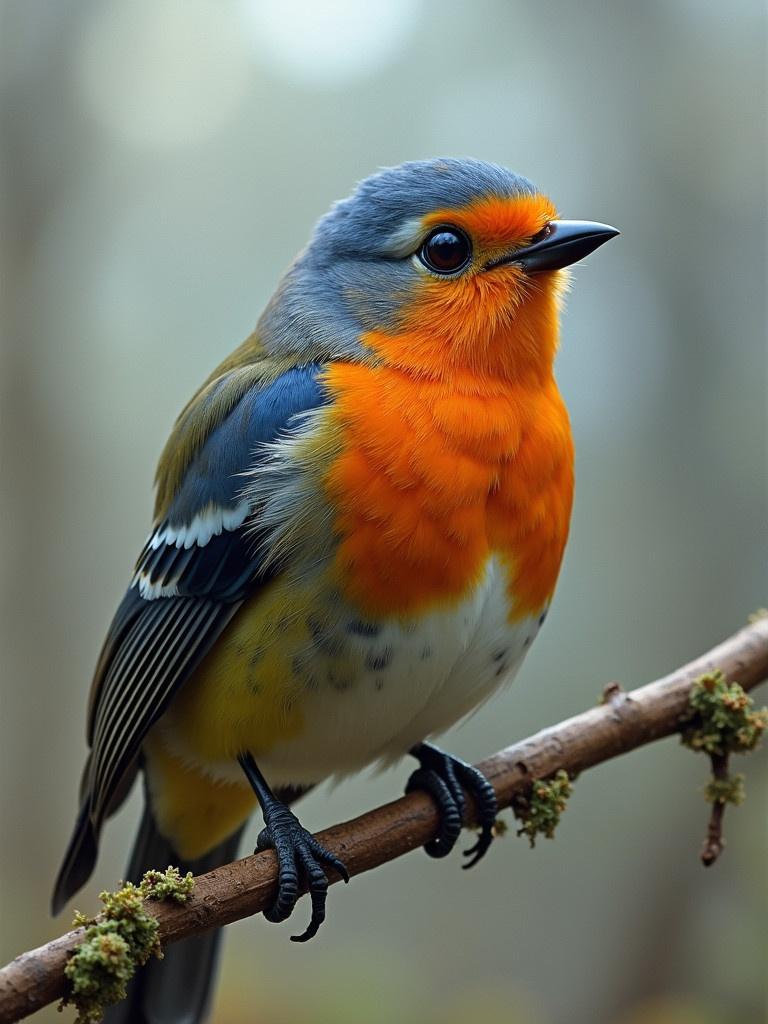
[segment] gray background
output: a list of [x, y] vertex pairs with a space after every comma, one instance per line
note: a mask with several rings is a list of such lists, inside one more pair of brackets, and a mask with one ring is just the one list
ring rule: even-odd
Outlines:
[[[546, 3], [527, 0], [242, 3], [208, 0], [8, 0], [1, 4], [0, 104], [3, 187], [3, 616], [0, 889], [0, 960], [53, 936], [70, 921], [47, 918], [48, 892], [74, 816], [86, 693], [97, 649], [149, 524], [153, 464], [177, 411], [214, 364], [248, 333], [283, 270], [327, 205], [377, 166], [430, 155], [470, 155], [500, 161], [534, 179], [566, 216], [614, 222], [624, 234], [576, 270], [557, 373], [571, 411], [578, 450], [576, 502], [572, 536], [552, 614], [515, 686], [446, 740], [455, 751], [473, 759], [594, 703], [608, 679], [634, 686], [662, 674], [736, 629], [768, 598], [765, 558], [766, 452], [765, 8], [756, 0]], [[766, 757], [748, 760], [748, 804], [728, 814], [726, 855], [708, 874], [696, 860], [708, 810], [700, 797], [707, 765], [669, 740], [595, 770], [580, 780], [556, 840], [532, 850], [510, 834], [473, 874], [417, 853], [331, 893], [330, 916], [319, 940], [300, 948], [260, 918], [230, 928], [216, 1022], [503, 1021], [524, 1024], [750, 1024], [764, 1019]], [[398, 795], [410, 766], [311, 795], [302, 812], [309, 827], [321, 828]], [[139, 807], [135, 799], [107, 831], [97, 876], [75, 903], [90, 912], [98, 889], [118, 881]]]

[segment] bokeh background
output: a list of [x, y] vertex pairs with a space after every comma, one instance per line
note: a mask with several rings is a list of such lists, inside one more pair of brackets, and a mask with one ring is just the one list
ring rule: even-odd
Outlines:
[[[446, 740], [455, 751], [474, 759], [594, 703], [607, 680], [635, 686], [673, 668], [739, 627], [768, 597], [766, 562], [766, 9], [762, 0], [582, 0], [455, 0], [6, 0], [0, 4], [0, 140], [3, 179], [2, 230], [3, 635], [0, 770], [0, 961], [55, 935], [70, 922], [47, 917], [48, 892], [74, 816], [87, 685], [100, 642], [148, 527], [154, 462], [177, 411], [214, 364], [249, 332], [281, 273], [329, 203], [378, 166], [436, 154], [471, 155], [509, 164], [553, 195], [564, 216], [615, 222], [623, 236], [578, 268], [565, 317], [558, 377], [571, 409], [578, 449], [577, 492], [572, 537], [552, 615], [514, 687]], [[696, 860], [708, 812], [701, 795], [708, 765], [669, 740], [613, 762], [581, 778], [554, 843], [505, 838], [475, 873], [416, 853], [331, 893], [329, 919], [319, 940], [301, 948], [260, 918], [230, 928], [214, 1022], [288, 1024], [500, 1021], [529, 1024], [755, 1024], [766, 1019], [766, 756], [748, 759], [748, 803], [727, 815], [728, 852], [708, 873]], [[410, 766], [313, 794], [303, 803], [304, 822], [318, 829], [398, 795]], [[98, 889], [118, 881], [139, 808], [136, 797], [107, 831], [97, 876], [75, 902], [90, 912]], [[61, 1020], [51, 1007], [34, 1020]]]

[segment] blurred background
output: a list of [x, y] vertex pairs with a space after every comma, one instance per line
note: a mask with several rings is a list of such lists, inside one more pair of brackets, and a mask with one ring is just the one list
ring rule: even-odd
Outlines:
[[[672, 669], [738, 628], [768, 597], [766, 562], [766, 9], [762, 0], [582, 1], [446, 0], [6, 0], [0, 4], [0, 147], [2, 162], [3, 659], [0, 752], [0, 961], [56, 935], [70, 922], [48, 918], [49, 890], [74, 818], [87, 688], [100, 642], [149, 525], [154, 462], [177, 412], [207, 372], [250, 331], [281, 273], [328, 205], [378, 166], [433, 155], [470, 155], [508, 164], [553, 196], [564, 216], [613, 222], [623, 236], [578, 268], [565, 316], [558, 378], [571, 410], [578, 451], [577, 492], [572, 537], [552, 615], [513, 688], [445, 741], [472, 760], [595, 703], [607, 680], [635, 686]], [[474, 873], [417, 853], [333, 891], [321, 939], [301, 948], [260, 917], [229, 928], [215, 1024], [289, 1024], [500, 1021], [521, 1024], [755, 1024], [765, 1020], [767, 754], [748, 758], [746, 806], [727, 812], [728, 851], [708, 873], [697, 862], [708, 810], [701, 795], [708, 764], [669, 740], [607, 764], [580, 779], [556, 839], [531, 849], [511, 833]], [[314, 793], [302, 805], [305, 825], [322, 828], [399, 795], [411, 765]], [[139, 809], [136, 797], [107, 830], [97, 876], [75, 902], [85, 912], [120, 879]], [[51, 1007], [34, 1020], [61, 1020]]]

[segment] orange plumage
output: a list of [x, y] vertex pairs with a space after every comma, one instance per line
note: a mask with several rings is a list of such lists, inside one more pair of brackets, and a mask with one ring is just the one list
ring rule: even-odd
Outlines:
[[[552, 366], [558, 340], [557, 312], [563, 279], [534, 282], [512, 263], [489, 274], [469, 274], [448, 284], [426, 277], [396, 332], [373, 331], [362, 339], [377, 357], [375, 365], [334, 363], [324, 377], [334, 397], [332, 416], [341, 452], [326, 477], [326, 487], [342, 540], [335, 563], [341, 587], [369, 614], [408, 614], [459, 600], [477, 581], [490, 554], [499, 553], [509, 568], [510, 617], [515, 618], [540, 612], [554, 589], [567, 536], [573, 489], [573, 451], [568, 416], [553, 376]], [[433, 225], [447, 220], [471, 232], [485, 259], [536, 234], [555, 211], [547, 198], [527, 196], [510, 200], [492, 198], [463, 210], [438, 211], [427, 219]], [[510, 295], [523, 294], [525, 298], [510, 315]]]

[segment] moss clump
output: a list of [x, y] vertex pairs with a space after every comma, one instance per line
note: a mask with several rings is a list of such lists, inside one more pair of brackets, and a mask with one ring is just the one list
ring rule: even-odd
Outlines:
[[726, 804], [740, 805], [745, 800], [744, 775], [729, 773], [731, 754], [744, 754], [756, 748], [768, 724], [768, 709], [754, 710], [752, 700], [738, 683], [728, 681], [722, 672], [717, 670], [705, 674], [694, 681], [689, 694], [689, 709], [681, 728], [681, 742], [692, 750], [706, 754], [711, 761], [712, 773], [704, 791], [705, 800], [713, 804], [705, 840], [700, 856], [702, 863], [708, 867], [718, 859], [725, 845], [723, 833], [723, 818]]
[[682, 743], [691, 749], [716, 757], [724, 757], [732, 753], [745, 753], [755, 749], [768, 725], [768, 709], [753, 710], [753, 701], [737, 682], [729, 683], [721, 671], [713, 671], [702, 676], [693, 683], [689, 697], [690, 713], [683, 726], [681, 734]]
[[534, 847], [537, 836], [541, 835], [549, 839], [554, 838], [554, 832], [567, 805], [567, 801], [572, 792], [572, 785], [568, 773], [561, 769], [550, 780], [539, 780], [534, 782], [529, 794], [516, 797], [512, 803], [513, 814], [522, 823], [516, 834], [527, 836], [530, 846]]
[[738, 806], [744, 802], [745, 797], [744, 774], [727, 774], [725, 778], [719, 779], [713, 776], [705, 787], [704, 792], [705, 799], [711, 804], [725, 804], [729, 803]]
[[104, 908], [97, 919], [87, 918], [78, 912], [75, 916], [74, 926], [87, 926], [85, 938], [64, 968], [71, 989], [60, 1006], [73, 1003], [78, 1013], [76, 1024], [96, 1024], [103, 1019], [104, 1008], [125, 998], [128, 983], [137, 969], [145, 963], [152, 954], [162, 957], [158, 934], [159, 924], [156, 918], [144, 909], [146, 899], [172, 899], [183, 904], [189, 897], [195, 884], [190, 872], [184, 877], [176, 867], [169, 867], [166, 872], [148, 871], [138, 886], [126, 882], [117, 892], [102, 892], [99, 897]]
[[182, 904], [188, 900], [194, 888], [194, 879], [190, 871], [183, 877], [178, 868], [169, 866], [165, 872], [154, 870], [147, 871], [144, 875], [141, 886], [145, 898], [156, 900], [164, 900], [169, 899]]
[[497, 818], [493, 826], [493, 832], [494, 838], [502, 838], [506, 836], [508, 832], [508, 825], [506, 821], [500, 818]]

